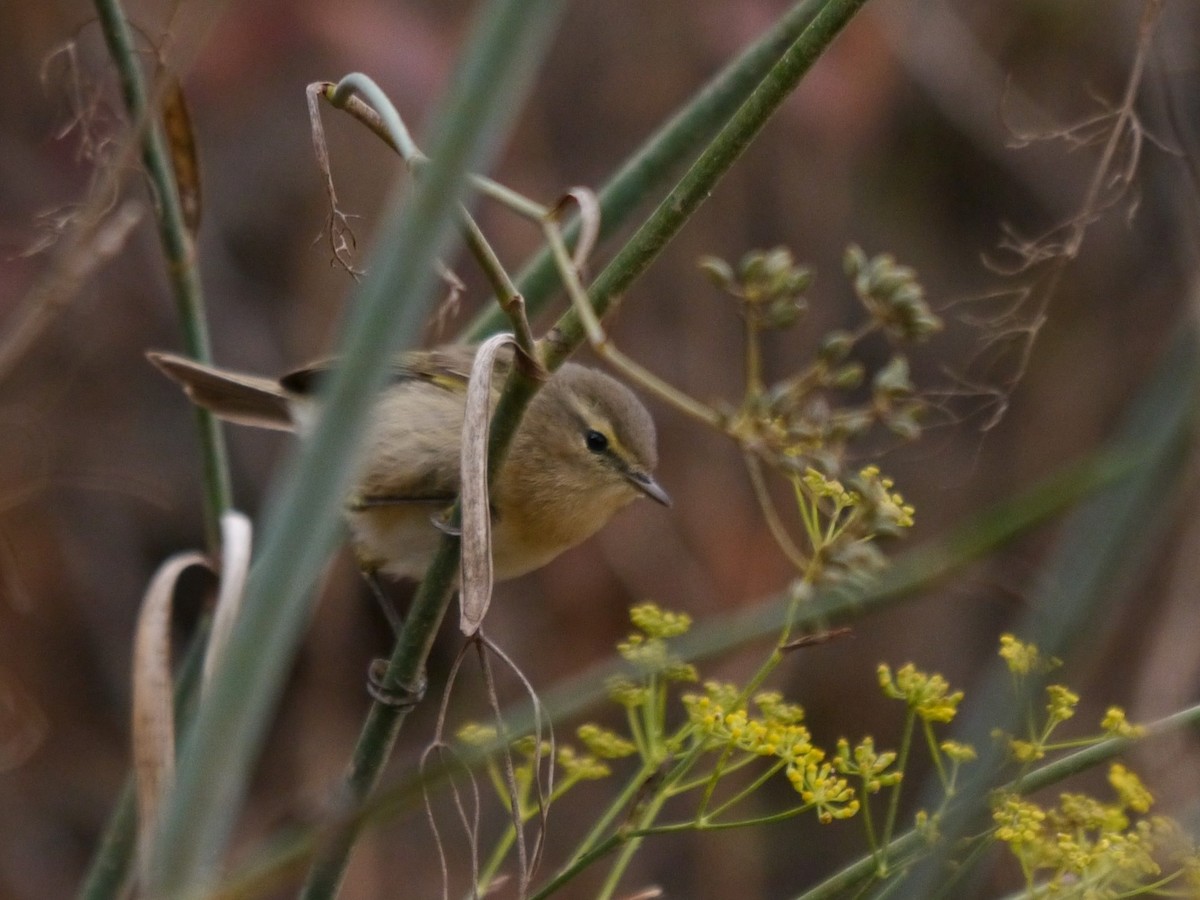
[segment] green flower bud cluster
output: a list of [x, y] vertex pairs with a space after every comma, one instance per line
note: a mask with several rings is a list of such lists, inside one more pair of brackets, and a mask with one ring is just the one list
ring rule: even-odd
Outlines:
[[744, 256], [736, 269], [717, 257], [703, 257], [699, 266], [715, 285], [742, 302], [744, 315], [753, 318], [757, 327], [772, 329], [785, 329], [795, 324], [808, 309], [804, 295], [812, 281], [811, 270], [795, 264], [791, 252], [784, 247], [765, 251], [753, 251]]

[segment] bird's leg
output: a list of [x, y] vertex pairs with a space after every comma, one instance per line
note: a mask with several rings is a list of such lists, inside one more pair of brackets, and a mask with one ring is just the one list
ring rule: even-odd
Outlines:
[[401, 685], [395, 689], [384, 684], [389, 660], [382, 658], [375, 658], [368, 669], [367, 692], [378, 703], [402, 710], [411, 709], [420, 703], [424, 696], [428, 685], [427, 677], [422, 673], [414, 684]]
[[[369, 695], [379, 703], [399, 709], [409, 709], [418, 704], [424, 696], [427, 684], [423, 675], [415, 685], [405, 685], [395, 689], [383, 686], [389, 661], [385, 658], [376, 658], [370, 663], [366, 687]], [[392, 630], [394, 638], [400, 636], [404, 620], [385, 591], [376, 566], [363, 562], [360, 567], [363, 577], [379, 605]]]
[[379, 574], [378, 568], [371, 564], [361, 563], [360, 567], [363, 577], [376, 600], [393, 633], [393, 637], [398, 637], [403, 626], [403, 618], [397, 610], [394, 604], [384, 590]]

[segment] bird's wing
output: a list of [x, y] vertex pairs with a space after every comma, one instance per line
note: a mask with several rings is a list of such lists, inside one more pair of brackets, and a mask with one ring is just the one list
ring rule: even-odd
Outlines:
[[[389, 384], [412, 380], [426, 381], [452, 391], [464, 391], [466, 386], [477, 346], [469, 344], [454, 344], [427, 350], [408, 351], [397, 357], [390, 368]], [[280, 380], [280, 384], [292, 394], [307, 395], [314, 393], [324, 377], [338, 364], [336, 358], [327, 358], [286, 374]], [[503, 353], [497, 364], [496, 376], [503, 379], [511, 363], [511, 356]]]
[[[457, 444], [462, 422], [462, 402], [477, 346], [461, 344], [407, 352], [397, 357], [390, 369], [389, 387], [379, 398], [378, 420], [388, 423], [376, 429], [372, 438], [381, 449], [367, 452], [368, 463], [350, 507], [357, 510], [412, 504], [448, 504], [458, 495], [460, 486], [459, 462], [457, 452], [448, 457], [436, 448], [451, 441]], [[323, 377], [337, 365], [332, 358], [292, 372], [279, 380], [288, 393], [303, 395], [314, 393]], [[511, 353], [501, 353], [493, 380], [493, 390], [498, 390], [511, 365]], [[411, 391], [426, 392], [424, 402], [414, 411], [406, 394]], [[401, 404], [405, 413], [388, 415], [387, 404]], [[393, 463], [399, 456], [411, 463], [402, 469]]]

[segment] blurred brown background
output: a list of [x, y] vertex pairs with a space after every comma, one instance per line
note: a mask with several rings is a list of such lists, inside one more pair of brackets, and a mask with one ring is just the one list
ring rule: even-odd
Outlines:
[[[768, 364], [778, 377], [794, 369], [824, 331], [856, 315], [840, 257], [849, 242], [914, 265], [951, 327], [920, 354], [917, 376], [945, 386], [944, 369], [964, 371], [980, 337], [958, 320], [967, 299], [1018, 285], [983, 266], [1008, 224], [1031, 237], [1076, 213], [1099, 153], [1054, 141], [1016, 150], [1007, 126], [1052, 131], [1118, 102], [1131, 66], [1141, 5], [1133, 2], [991, 3], [878, 0], [859, 15], [675, 242], [630, 293], [612, 328], [619, 346], [697, 397], [736, 399], [740, 390], [740, 333], [733, 306], [696, 271], [696, 257], [784, 244], [817, 269], [808, 324], [770, 342]], [[0, 897], [63, 897], [75, 889], [128, 765], [130, 642], [138, 600], [151, 572], [169, 553], [202, 545], [198, 459], [184, 399], [143, 360], [144, 350], [180, 346], [156, 236], [147, 217], [122, 250], [61, 307], [0, 387]], [[268, 374], [328, 352], [352, 284], [320, 243], [325, 201], [309, 138], [304, 85], [359, 70], [374, 76], [410, 122], [421, 122], [446, 81], [475, 3], [265, 0], [248, 4], [184, 5], [177, 43], [204, 171], [204, 221], [199, 249], [217, 360]], [[1172, 151], [1147, 143], [1136, 177], [1137, 214], [1126, 221], [1127, 202], [1095, 224], [1052, 300], [1027, 373], [996, 429], [944, 416], [919, 445], [892, 450], [882, 462], [917, 510], [916, 544], [1095, 447], [1108, 434], [1195, 296], [1200, 100], [1200, 6], [1167, 3], [1137, 107], [1147, 129]], [[788, 584], [790, 568], [767, 536], [734, 446], [658, 404], [663, 482], [677, 501], [672, 511], [638, 503], [589, 543], [534, 575], [500, 587], [490, 620], [493, 635], [543, 688], [612, 652], [631, 601], [650, 598], [702, 618], [757, 601]], [[575, 184], [597, 185], [682, 101], [786, 8], [773, 0], [573, 3], [495, 176], [545, 202]], [[70, 119], [69, 84], [57, 62], [38, 80], [56, 46], [76, 37], [82, 73], [110, 111], [118, 107], [112, 77], [86, 2], [13, 0], [0, 8], [0, 341], [6, 340], [56, 254], [20, 255], [43, 235], [41, 215], [82, 201], [92, 173], [77, 132], [55, 139]], [[1020, 612], [1053, 529], [1044, 530], [937, 590], [856, 625], [856, 637], [798, 654], [779, 671], [776, 683], [807, 708], [818, 740], [870, 731], [884, 744], [899, 721], [875, 690], [874, 663], [914, 661], [966, 688]], [[238, 834], [237, 854], [281, 826], [318, 815], [345, 762], [367, 705], [364, 670], [388, 639], [345, 552], [334, 562]], [[1095, 722], [1108, 703], [1124, 703], [1140, 721], [1196, 701], [1200, 660], [1194, 576], [1198, 529], [1182, 519], [1117, 617], [1103, 622], [1063, 677], [1084, 694], [1083, 718]], [[861, 847], [860, 828], [795, 821], [767, 829], [647, 843], [626, 884], [659, 884], [673, 897], [781, 897], [797, 892]], [[343, 897], [436, 896], [440, 882], [423, 816], [417, 811], [372, 834], [355, 857]], [[399, 175], [395, 158], [351, 120], [326, 115], [337, 187], [365, 248]], [[1181, 738], [1170, 753], [1145, 752], [1134, 761], [1167, 810], [1187, 820], [1200, 793], [1194, 742]], [[283, 437], [230, 430], [238, 505], [254, 515], [286, 446]], [[607, 795], [603, 785], [582, 789], [554, 812], [550, 854], [563, 853]], [[538, 242], [534, 228], [488, 206], [480, 221], [513, 269]], [[410, 720], [395, 765], [410, 765], [433, 727], [433, 703]], [[454, 261], [469, 290], [448, 338], [488, 297], [470, 263]], [[765, 650], [762, 646], [704, 669], [711, 677], [743, 677]], [[128, 11], [150, 36], [162, 33], [168, 5], [137, 2]], [[457, 644], [448, 633], [433, 664], [435, 685]], [[464, 707], [479, 712], [475, 686], [464, 688]], [[95, 123], [99, 135], [114, 133], [111, 111]], [[568, 895], [585, 897], [598, 882], [587, 877]], [[136, 177], [125, 193], [146, 200]]]

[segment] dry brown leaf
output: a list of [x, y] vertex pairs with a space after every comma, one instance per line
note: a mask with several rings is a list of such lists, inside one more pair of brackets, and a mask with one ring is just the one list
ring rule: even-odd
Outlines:
[[161, 109], [162, 121], [185, 227], [194, 241], [198, 232], [201, 216], [201, 176], [195, 137], [185, 96], [178, 80], [172, 79], [164, 92]]
[[134, 771], [138, 811], [138, 855], [141, 867], [148, 865], [161, 801], [173, 782], [175, 758], [175, 737], [170, 642], [172, 603], [177, 582], [184, 571], [195, 565], [213, 569], [207, 557], [196, 551], [175, 555], [161, 565], [148, 586], [139, 612], [133, 648], [132, 723]]
[[580, 231], [572, 257], [572, 263], [578, 272], [583, 273], [598, 240], [601, 222], [600, 207], [597, 197], [591, 189], [584, 187], [574, 187], [562, 196], [551, 212], [551, 218], [556, 221], [560, 221], [563, 213], [572, 202], [579, 207], [580, 223]]
[[492, 337], [480, 345], [475, 357], [468, 387], [461, 450], [461, 540], [460, 630], [467, 636], [475, 634], [482, 622], [490, 602], [494, 578], [491, 544], [491, 517], [487, 476], [487, 452], [491, 415], [491, 382], [496, 356], [503, 346], [517, 344], [512, 334], [500, 334]]

